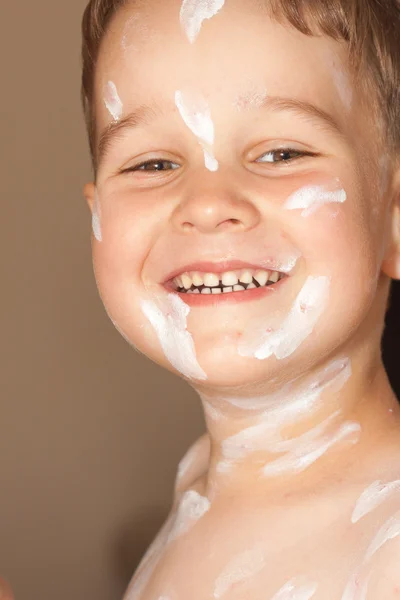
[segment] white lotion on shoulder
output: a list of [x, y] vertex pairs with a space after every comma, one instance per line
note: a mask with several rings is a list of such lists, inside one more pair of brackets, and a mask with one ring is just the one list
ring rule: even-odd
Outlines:
[[115, 122], [119, 121], [123, 113], [123, 105], [119, 96], [116, 86], [112, 81], [108, 81], [105, 87], [104, 102], [107, 109]]
[[332, 203], [345, 203], [347, 196], [344, 189], [340, 189], [332, 191], [327, 190], [322, 186], [314, 186], [306, 186], [298, 190], [291, 195], [284, 204], [283, 208], [289, 210], [303, 209], [301, 216], [306, 217], [312, 214], [319, 208], [325, 204]]
[[214, 157], [212, 147], [214, 143], [214, 126], [208, 105], [204, 98], [198, 94], [176, 91], [175, 96], [175, 103], [183, 120], [187, 126], [197, 138], [203, 149], [205, 160], [205, 167], [211, 171], [218, 171], [218, 162]]
[[277, 329], [270, 331], [266, 322], [261, 325], [259, 321], [251, 331], [245, 333], [238, 349], [239, 355], [244, 356], [253, 356], [259, 360], [263, 360], [274, 355], [278, 359], [284, 359], [291, 355], [306, 339], [313, 331], [328, 302], [330, 285], [330, 278], [325, 276], [309, 276], [297, 297], [289, 314]]
[[173, 541], [190, 530], [197, 522], [201, 518], [208, 512], [211, 506], [209, 499], [202, 496], [195, 490], [188, 490], [182, 497], [178, 509], [174, 524], [168, 538], [168, 543]]
[[379, 480], [372, 483], [361, 495], [354, 509], [351, 520], [353, 524], [357, 522], [366, 515], [382, 504], [393, 494], [400, 491], [400, 480], [396, 480], [389, 483], [384, 484]]
[[94, 197], [92, 213], [92, 227], [93, 233], [97, 241], [102, 242], [101, 217], [101, 208], [97, 188], [96, 188], [94, 193]]
[[194, 43], [200, 32], [203, 21], [214, 17], [222, 8], [224, 6], [225, 0], [183, 0], [180, 11], [180, 21], [182, 26], [185, 31], [190, 43]]
[[186, 377], [202, 380], [207, 379], [207, 375], [200, 366], [197, 360], [194, 343], [192, 336], [187, 329], [187, 317], [190, 311], [189, 306], [175, 294], [168, 294], [168, 298], [158, 298], [159, 306], [153, 300], [141, 300], [141, 307], [144, 314], [150, 322], [154, 329], [157, 335], [166, 357], [174, 367]]
[[297, 578], [299, 579], [294, 579], [288, 582], [273, 596], [271, 600], [310, 600], [314, 595], [318, 587], [316, 583], [312, 582], [308, 582], [303, 578]]
[[262, 570], [265, 566], [265, 551], [263, 546], [259, 544], [250, 549], [245, 551], [238, 555], [229, 563], [216, 580], [213, 595], [216, 599], [220, 598], [234, 586], [245, 582], [252, 578]]

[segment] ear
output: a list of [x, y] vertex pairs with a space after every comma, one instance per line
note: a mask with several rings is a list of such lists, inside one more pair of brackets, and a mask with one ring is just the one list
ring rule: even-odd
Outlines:
[[94, 182], [90, 182], [92, 183], [88, 183], [84, 186], [83, 193], [88, 205], [91, 212], [93, 213], [93, 208], [95, 197], [95, 193], [96, 187]]
[[388, 233], [389, 236], [386, 253], [382, 265], [382, 271], [391, 278], [394, 279], [400, 280], [400, 167], [398, 167], [394, 179], [393, 193], [394, 193], [390, 209]]

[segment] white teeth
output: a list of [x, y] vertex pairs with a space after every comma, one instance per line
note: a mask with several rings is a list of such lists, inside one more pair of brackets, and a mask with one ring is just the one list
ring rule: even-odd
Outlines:
[[223, 289], [223, 293], [233, 292], [231, 291], [233, 291], [233, 287], [224, 287]]
[[269, 275], [269, 272], [267, 271], [257, 271], [255, 275], [254, 274], [254, 279], [262, 286], [263, 286], [267, 283]]
[[241, 273], [239, 280], [243, 283], [247, 284], [251, 284], [253, 279], [253, 276], [251, 272], [252, 271], [246, 270]]
[[236, 291], [244, 291], [246, 288], [243, 286], [239, 285], [235, 285], [234, 287], [233, 285], [233, 290]]
[[189, 289], [191, 288], [192, 284], [192, 280], [189, 276], [184, 273], [181, 275], [182, 279], [182, 283], [184, 288], [188, 290]]
[[229, 271], [231, 272], [225, 272], [222, 276], [222, 284], [225, 286], [232, 286], [237, 284], [238, 282], [238, 278], [237, 274], [233, 271]]
[[252, 284], [248, 285], [247, 289], [252, 289], [257, 287], [254, 283], [250, 283]]
[[210, 287], [215, 287], [219, 286], [219, 276], [215, 274], [211, 273], [206, 273], [203, 277], [203, 281], [205, 286]]
[[201, 290], [201, 294], [211, 294], [211, 289], [206, 287]]
[[212, 290], [211, 290], [213, 294], [221, 294], [222, 292], [223, 291], [219, 288], [212, 288]]
[[279, 273], [276, 271], [269, 276], [269, 281], [273, 281], [271, 282], [276, 283], [278, 281], [279, 277]]
[[198, 273], [194, 273], [192, 276], [192, 281], [194, 285], [200, 287], [202, 284], [203, 286], [203, 277]]

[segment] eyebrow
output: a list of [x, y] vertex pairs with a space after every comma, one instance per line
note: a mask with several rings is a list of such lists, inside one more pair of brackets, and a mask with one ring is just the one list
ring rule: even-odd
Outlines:
[[[274, 112], [291, 112], [300, 116], [309, 116], [312, 120], [317, 121], [324, 126], [327, 131], [335, 135], [343, 138], [345, 134], [343, 130], [333, 116], [324, 110], [309, 102], [287, 97], [273, 96], [267, 96], [260, 102], [255, 103], [247, 100], [246, 94], [237, 97], [235, 102], [236, 106], [242, 106], [237, 110], [240, 112], [254, 112], [260, 110], [268, 110]], [[170, 114], [167, 105], [154, 102], [154, 103], [140, 105], [135, 111], [130, 113], [118, 121], [112, 122], [104, 129], [99, 138], [97, 154], [97, 167], [102, 162], [114, 143], [119, 139], [121, 139], [127, 131], [148, 125], [157, 118]]]

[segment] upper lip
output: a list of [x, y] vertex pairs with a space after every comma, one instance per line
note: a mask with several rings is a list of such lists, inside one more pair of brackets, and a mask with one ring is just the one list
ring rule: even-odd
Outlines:
[[179, 275], [186, 272], [199, 272], [219, 274], [229, 271], [244, 269], [278, 271], [288, 273], [279, 268], [279, 264], [278, 260], [274, 265], [274, 261], [267, 261], [263, 264], [244, 262], [240, 260], [230, 260], [232, 261], [214, 262], [204, 261], [187, 264], [176, 269], [169, 273], [164, 281], [164, 284], [170, 282]]

